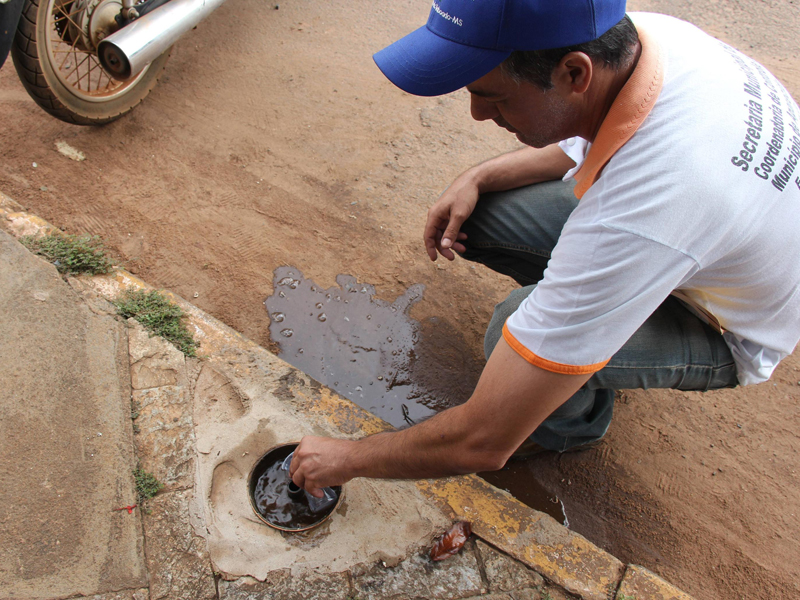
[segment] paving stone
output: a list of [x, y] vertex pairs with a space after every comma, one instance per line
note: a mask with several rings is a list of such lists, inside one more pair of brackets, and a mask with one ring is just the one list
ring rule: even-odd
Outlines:
[[425, 554], [417, 554], [401, 562], [395, 567], [384, 567], [381, 562], [354, 567], [352, 571], [356, 598], [367, 598], [375, 600], [403, 597], [438, 599], [448, 599], [465, 598], [481, 594], [484, 590], [476, 557], [473, 552], [465, 548], [459, 554], [439, 562], [434, 562]]
[[148, 332], [137, 322], [132, 318], [127, 320], [130, 326], [129, 333], [129, 350], [131, 365], [131, 380], [133, 389], [139, 390], [168, 385], [187, 385], [185, 361], [185, 355], [170, 343], [158, 336], [153, 336]]
[[352, 597], [348, 573], [321, 574], [311, 571], [296, 573], [292, 575], [289, 569], [271, 571], [263, 582], [247, 577], [231, 581], [219, 581], [219, 600], [346, 600]]
[[146, 542], [146, 558], [150, 581], [151, 600], [172, 599], [210, 600], [216, 598], [216, 588], [204, 538], [195, 535], [189, 519], [191, 491], [186, 490], [159, 494], [147, 503], [147, 511], [143, 511]]
[[132, 400], [132, 416], [136, 417], [134, 421], [135, 440], [140, 467], [155, 476], [164, 486], [165, 491], [188, 488], [193, 485], [195, 468], [195, 437], [192, 414], [191, 394], [184, 354], [160, 337], [151, 337], [147, 331], [133, 319], [129, 319], [129, 341], [128, 348], [131, 362]]
[[678, 589], [643, 567], [632, 565], [628, 565], [625, 575], [616, 596], [616, 600], [692, 600], [690, 596]]
[[499, 591], [504, 592], [526, 588], [540, 588], [544, 581], [541, 576], [518, 561], [503, 554], [481, 541], [477, 539], [477, 548], [483, 563], [485, 573], [489, 583], [489, 590], [493, 592]]
[[134, 420], [135, 440], [139, 462], [142, 469], [153, 474], [165, 487], [165, 491], [188, 488], [193, 485], [195, 468], [195, 436], [192, 415], [192, 407], [187, 386], [165, 386], [143, 390], [132, 392], [132, 415], [138, 414]]
[[542, 600], [542, 592], [541, 588], [527, 588], [525, 589], [511, 591], [510, 595], [513, 600]]
[[[568, 593], [560, 588], [550, 585], [546, 585], [540, 592], [540, 596], [532, 596], [537, 600], [579, 600], [581, 597]], [[648, 599], [640, 599], [643, 600], [650, 600]]]
[[149, 592], [147, 588], [143, 588], [136, 590], [126, 590], [104, 594], [83, 597], [89, 600], [149, 600]]

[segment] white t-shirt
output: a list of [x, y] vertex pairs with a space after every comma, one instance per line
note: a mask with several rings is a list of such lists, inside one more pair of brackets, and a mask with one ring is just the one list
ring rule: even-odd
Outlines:
[[780, 360], [792, 352], [800, 337], [800, 110], [787, 91], [764, 67], [687, 23], [664, 15], [633, 13], [644, 47], [637, 68], [601, 127], [593, 145], [579, 138], [560, 145], [578, 164], [566, 177], [577, 176], [580, 202], [567, 221], [540, 284], [507, 321], [503, 336], [527, 361], [555, 372], [590, 373], [600, 369], [674, 290], [718, 319], [737, 366], [741, 385], [766, 381]]

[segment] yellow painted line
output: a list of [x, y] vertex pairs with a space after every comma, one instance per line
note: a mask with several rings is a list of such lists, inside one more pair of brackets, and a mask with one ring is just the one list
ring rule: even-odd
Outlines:
[[587, 600], [606, 600], [613, 595], [624, 569], [623, 563], [543, 513], [534, 510], [476, 476], [421, 481], [416, 484], [424, 495], [436, 501], [446, 509], [454, 519], [470, 520], [474, 533], [494, 546], [526, 564], [554, 583]]
[[617, 600], [692, 600], [692, 597], [678, 589], [643, 567], [629, 564], [615, 599]]
[[[532, 568], [551, 581], [585, 600], [609, 600], [620, 585], [616, 598], [631, 596], [639, 600], [692, 600], [692, 598], [641, 567], [631, 566], [626, 569], [623, 563], [546, 515], [530, 508], [476, 476], [467, 476], [416, 482], [420, 491], [454, 519], [469, 519], [477, 536]], [[299, 376], [287, 382], [294, 402], [310, 417], [323, 420], [342, 435], [361, 436], [392, 430], [390, 425], [323, 386], [310, 385]], [[282, 360], [175, 294], [163, 292], [186, 312], [199, 346], [198, 355], [213, 361], [231, 352], [262, 354], [283, 374], [299, 373]], [[59, 230], [42, 219], [24, 212], [17, 203], [0, 192], [0, 218], [5, 219], [8, 229], [18, 236]], [[107, 299], [114, 300], [127, 288], [154, 289], [143, 281], [122, 269], [116, 269], [112, 274], [81, 278]]]

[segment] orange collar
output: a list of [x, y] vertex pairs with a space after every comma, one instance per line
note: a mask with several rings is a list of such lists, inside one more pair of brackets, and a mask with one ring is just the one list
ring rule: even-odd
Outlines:
[[642, 49], [638, 63], [630, 77], [614, 101], [600, 128], [596, 137], [581, 167], [574, 176], [577, 183], [574, 192], [578, 200], [597, 181], [603, 168], [611, 158], [635, 133], [652, 109], [660, 93], [663, 84], [665, 59], [663, 51], [657, 42], [644, 31], [639, 28], [639, 37]]

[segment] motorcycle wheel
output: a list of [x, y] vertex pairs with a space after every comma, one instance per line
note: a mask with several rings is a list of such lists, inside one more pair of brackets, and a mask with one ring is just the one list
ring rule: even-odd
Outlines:
[[53, 116], [66, 122], [81, 125], [100, 125], [117, 119], [129, 112], [143, 100], [156, 84], [166, 64], [170, 50], [165, 52], [129, 81], [117, 81], [103, 69], [96, 55], [96, 43], [117, 29], [113, 18], [122, 6], [120, 0], [26, 0], [11, 51], [15, 68], [27, 92], [40, 107]]

